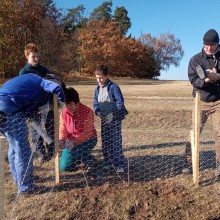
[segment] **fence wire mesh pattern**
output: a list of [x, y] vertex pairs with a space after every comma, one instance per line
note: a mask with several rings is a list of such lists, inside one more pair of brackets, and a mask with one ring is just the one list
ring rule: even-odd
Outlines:
[[[211, 119], [207, 120], [200, 136], [199, 188], [194, 186], [192, 172], [184, 172], [187, 160], [185, 149], [186, 144], [190, 142], [190, 133], [192, 121], [192, 109], [194, 105], [190, 92], [191, 86], [186, 82], [181, 82], [177, 85], [173, 82], [148, 82], [136, 81], [132, 83], [119, 81], [129, 113], [122, 122], [107, 123], [94, 115], [94, 122], [83, 117], [76, 118], [72, 127], [72, 132], [77, 128], [86, 134], [79, 142], [69, 139], [59, 143], [59, 150], [54, 149], [56, 145], [54, 137], [59, 136], [59, 132], [54, 125], [54, 110], [25, 114], [17, 114], [8, 117], [6, 125], [1, 126], [1, 130], [5, 133], [10, 145], [1, 138], [0, 172], [0, 212], [2, 219], [96, 219], [123, 219], [127, 220], [134, 219], [219, 219], [220, 181], [215, 179], [216, 167], [216, 158], [215, 139]], [[95, 84], [80, 83], [74, 86], [79, 93], [81, 103], [93, 109], [92, 96]], [[66, 133], [64, 122], [59, 118], [59, 126], [65, 137]], [[24, 183], [28, 186], [34, 186], [29, 193], [22, 193]], [[15, 147], [19, 144], [20, 151], [15, 153]], [[18, 143], [13, 142], [12, 135], [17, 138]], [[80, 111], [75, 114], [85, 115]], [[88, 130], [83, 131], [85, 124]], [[59, 179], [57, 184], [57, 174]]]

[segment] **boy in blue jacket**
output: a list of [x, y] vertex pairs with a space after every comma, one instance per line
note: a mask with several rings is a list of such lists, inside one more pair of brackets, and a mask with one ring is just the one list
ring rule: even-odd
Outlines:
[[38, 108], [46, 104], [49, 100], [50, 94], [57, 93], [58, 99], [62, 102], [66, 101], [62, 87], [58, 84], [42, 78], [34, 74], [30, 73], [22, 76], [18, 76], [4, 83], [0, 90], [0, 118], [3, 120], [0, 120], [0, 130], [6, 138], [9, 144], [8, 156], [10, 167], [11, 172], [14, 183], [18, 186], [18, 192], [21, 193], [31, 192], [35, 186], [33, 182], [33, 169], [32, 152], [29, 144], [28, 135], [28, 129], [26, 121], [26, 115], [38, 110]]
[[125, 159], [123, 154], [122, 141], [122, 133], [121, 131], [122, 121], [128, 113], [125, 107], [124, 103], [124, 99], [120, 89], [118, 85], [109, 79], [109, 71], [107, 65], [100, 65], [95, 71], [96, 78], [98, 82], [98, 84], [95, 90], [94, 101], [94, 110], [95, 114], [101, 118], [101, 128], [102, 146], [102, 150], [105, 162], [108, 165], [104, 167], [108, 168], [111, 166], [115, 167], [118, 173], [123, 173], [125, 166]]

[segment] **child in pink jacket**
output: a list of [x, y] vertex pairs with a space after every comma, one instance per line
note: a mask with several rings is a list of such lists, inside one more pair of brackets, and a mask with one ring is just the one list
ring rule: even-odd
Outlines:
[[60, 162], [60, 171], [73, 171], [81, 162], [86, 164], [88, 168], [92, 164], [94, 159], [91, 153], [97, 143], [97, 134], [94, 125], [94, 114], [92, 110], [88, 107], [80, 102], [78, 92], [73, 88], [68, 88], [65, 93], [66, 99], [66, 104], [62, 110], [60, 117], [59, 140], [61, 148], [64, 148], [61, 155]]

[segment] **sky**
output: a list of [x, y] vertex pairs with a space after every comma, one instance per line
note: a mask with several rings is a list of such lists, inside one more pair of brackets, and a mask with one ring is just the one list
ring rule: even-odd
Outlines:
[[[184, 56], [180, 62], [178, 67], [171, 66], [166, 72], [162, 71], [159, 79], [164, 80], [188, 80], [188, 73], [187, 75], [188, 64], [191, 57], [202, 50], [203, 44], [203, 37], [206, 31], [210, 29], [215, 29], [220, 35], [220, 23], [219, 16], [220, 0], [112, 0], [112, 13], [118, 7], [124, 6], [127, 11], [132, 24], [127, 34], [131, 34], [132, 37], [139, 38], [141, 34], [150, 33], [152, 37], [159, 37], [159, 34], [166, 33], [174, 34], [175, 38], [180, 40], [184, 52]], [[89, 15], [93, 10], [104, 2], [103, 0], [54, 0], [54, 2], [58, 8], [65, 10], [69, 8], [74, 8], [80, 5], [84, 6], [86, 10], [84, 16], [89, 17]]]

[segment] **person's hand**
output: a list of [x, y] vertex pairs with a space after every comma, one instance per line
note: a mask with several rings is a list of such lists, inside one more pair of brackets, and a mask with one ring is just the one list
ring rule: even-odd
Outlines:
[[61, 149], [64, 149], [65, 147], [65, 141], [63, 140], [59, 140], [59, 145]]
[[113, 113], [111, 113], [107, 115], [106, 117], [106, 121], [109, 125], [112, 121], [114, 116], [113, 117]]
[[96, 115], [101, 118], [102, 118], [102, 116], [101, 112], [97, 112]]
[[69, 140], [65, 141], [65, 148], [66, 148], [70, 150], [74, 147], [74, 141], [73, 140], [67, 141]]
[[217, 73], [217, 72], [216, 68], [212, 68], [214, 69], [206, 69], [206, 73], [208, 74], [213, 73]]
[[208, 74], [208, 76], [205, 80], [206, 83], [210, 83], [216, 80], [219, 80], [220, 78], [220, 74], [216, 73], [217, 72], [210, 71]]

